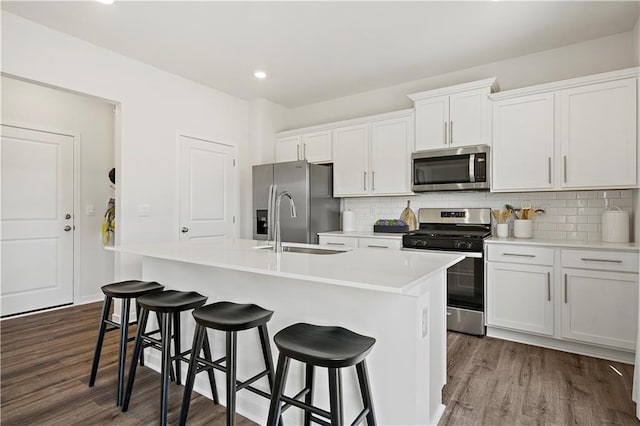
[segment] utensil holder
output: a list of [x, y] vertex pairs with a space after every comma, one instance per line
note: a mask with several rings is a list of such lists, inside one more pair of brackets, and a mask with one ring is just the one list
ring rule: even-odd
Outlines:
[[515, 219], [514, 222], [514, 236], [517, 238], [533, 238], [533, 221], [529, 219]]
[[497, 237], [500, 238], [507, 238], [509, 233], [508, 228], [508, 224], [506, 223], [496, 224], [496, 229]]

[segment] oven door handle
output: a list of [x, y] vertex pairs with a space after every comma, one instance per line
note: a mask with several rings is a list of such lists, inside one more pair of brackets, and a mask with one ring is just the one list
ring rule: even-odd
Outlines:
[[426, 254], [442, 254], [457, 255], [461, 255], [470, 258], [483, 258], [483, 252], [470, 252], [452, 251], [436, 250], [424, 249], [404, 248], [404, 247], [400, 250], [407, 251], [418, 252], [422, 252]]
[[469, 159], [469, 181], [472, 183], [476, 182], [475, 177], [475, 154], [470, 154]]

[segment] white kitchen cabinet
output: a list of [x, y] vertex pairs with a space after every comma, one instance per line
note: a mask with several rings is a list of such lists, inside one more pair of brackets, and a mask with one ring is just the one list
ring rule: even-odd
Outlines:
[[331, 235], [332, 236], [323, 235], [319, 235], [319, 244], [322, 245], [332, 246], [344, 248], [358, 248], [358, 238], [354, 237], [341, 236], [337, 236]]
[[553, 188], [554, 124], [554, 93], [542, 93], [538, 94], [508, 99], [493, 102], [492, 178], [492, 190], [499, 191], [532, 190], [537, 189], [541, 190]]
[[364, 238], [360, 237], [358, 243], [359, 248], [385, 249], [389, 249], [400, 250], [402, 247], [402, 239], [374, 238]]
[[333, 132], [334, 197], [411, 194], [410, 183], [410, 159], [413, 136], [413, 116], [410, 112], [398, 117], [372, 120], [368, 123], [336, 128]]
[[562, 333], [562, 338], [635, 351], [636, 343], [638, 312], [638, 273], [623, 273], [563, 268]]
[[487, 269], [487, 325], [503, 327], [551, 336], [553, 332], [553, 306], [552, 287], [553, 268], [549, 266], [528, 265], [499, 262], [489, 262]]
[[369, 237], [355, 236], [333, 235], [327, 235], [319, 234], [319, 244], [323, 245], [346, 248], [359, 248], [382, 249], [400, 250], [402, 247], [402, 242], [401, 238], [391, 238]]
[[560, 105], [560, 141], [562, 153], [562, 187], [570, 188], [595, 187], [611, 187], [636, 184], [637, 151], [637, 135], [636, 90], [637, 78], [627, 79], [584, 86], [559, 91]]
[[467, 146], [481, 144], [489, 144], [490, 140], [489, 133], [489, 105], [488, 94], [497, 89], [496, 78], [439, 89], [408, 95], [414, 101], [415, 111], [415, 151]]
[[306, 160], [311, 163], [327, 163], [332, 161], [332, 147], [331, 130], [324, 130], [276, 139], [276, 162], [281, 162], [302, 160]]

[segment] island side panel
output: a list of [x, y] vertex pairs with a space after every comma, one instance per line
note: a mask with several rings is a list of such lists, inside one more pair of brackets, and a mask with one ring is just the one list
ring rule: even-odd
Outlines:
[[[284, 327], [297, 322], [306, 322], [323, 325], [339, 325], [376, 338], [377, 343], [367, 359], [377, 417], [380, 425], [401, 424], [427, 424], [437, 420], [442, 412], [441, 391], [446, 375], [443, 362], [446, 352], [444, 321], [444, 273], [426, 280], [417, 287], [414, 295], [402, 295], [243, 272], [219, 268], [145, 257], [143, 263], [143, 276], [145, 280], [156, 280], [169, 288], [188, 291], [197, 291], [209, 297], [208, 303], [225, 300], [241, 303], [255, 303], [276, 312], [268, 325], [271, 337]], [[263, 367], [257, 333], [252, 330], [239, 333], [239, 378], [249, 378]], [[237, 412], [262, 425], [265, 421], [268, 409], [268, 401], [247, 391], [240, 391], [238, 395]], [[343, 385], [346, 419], [353, 419], [361, 409], [362, 404], [358, 390], [355, 369], [351, 368], [343, 371]], [[328, 408], [328, 389], [325, 369], [318, 369], [316, 384], [316, 404]], [[288, 395], [302, 388], [303, 365], [294, 361], [291, 366], [287, 388]], [[182, 348], [190, 347], [194, 326], [191, 313], [182, 315]], [[220, 332], [209, 332], [215, 358], [224, 356], [224, 335]], [[284, 413], [288, 425], [302, 424], [301, 411], [293, 408]], [[195, 390], [211, 398], [205, 375], [198, 375]], [[159, 354], [147, 350], [149, 365], [156, 370], [159, 366]], [[224, 405], [224, 376], [216, 372], [219, 394]], [[426, 308], [428, 332], [422, 337], [423, 314]], [[275, 360], [278, 354], [276, 346], [272, 344]], [[266, 383], [259, 386], [266, 390]]]

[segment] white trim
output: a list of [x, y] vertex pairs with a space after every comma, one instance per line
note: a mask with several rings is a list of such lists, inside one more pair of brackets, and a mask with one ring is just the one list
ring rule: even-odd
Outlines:
[[442, 88], [440, 88], [406, 95], [413, 101], [417, 101], [456, 93], [485, 88], [490, 88], [490, 92], [498, 91], [499, 87], [496, 77], [485, 79]]
[[569, 79], [522, 88], [492, 94], [488, 97], [494, 101], [535, 94], [571, 88], [580, 86], [630, 78], [638, 78], [640, 75], [640, 67], [635, 67], [592, 75]]
[[374, 121], [386, 120], [393, 118], [399, 118], [414, 115], [414, 108], [401, 110], [357, 118], [344, 120], [328, 123], [307, 127], [288, 130], [276, 133], [276, 138], [281, 138], [299, 135], [305, 133], [333, 130], [335, 128], [363, 124], [368, 124]]

